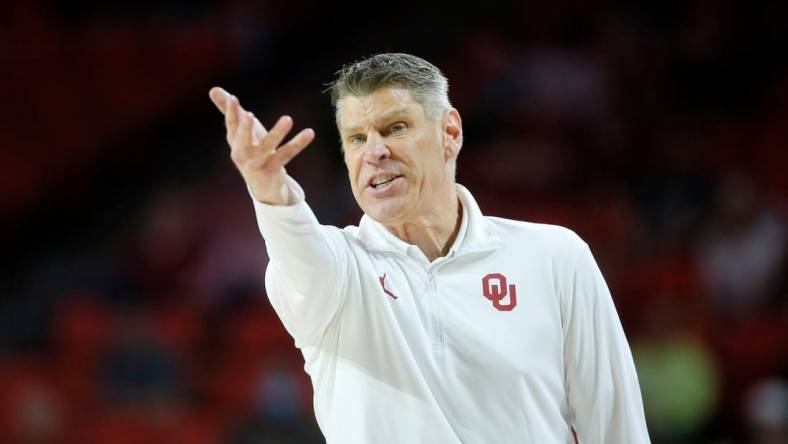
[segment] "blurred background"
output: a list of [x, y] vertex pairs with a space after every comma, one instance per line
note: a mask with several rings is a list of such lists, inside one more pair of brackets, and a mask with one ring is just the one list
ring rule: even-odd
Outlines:
[[311, 412], [311, 388], [300, 355], [268, 304], [262, 279], [267, 259], [245, 188], [229, 158], [222, 119], [207, 97], [209, 87], [222, 84], [268, 125], [284, 112], [293, 116], [297, 127], [315, 127], [318, 139], [287, 168], [302, 185], [321, 223], [343, 226], [357, 223], [360, 214], [349, 190], [328, 97], [322, 91], [342, 64], [379, 52], [410, 52], [434, 62], [450, 79], [450, 97], [463, 116], [466, 137], [457, 178], [473, 192], [486, 214], [568, 226], [589, 242], [610, 287], [635, 356], [653, 443], [788, 443], [788, 312], [787, 295], [788, 137], [788, 8], [786, 3], [688, 0], [622, 6], [610, 1], [485, 2], [483, 6], [381, 4], [280, 0], [112, 1], [100, 6], [88, 1], [32, 0], [0, 4], [0, 209], [2, 213], [0, 307], [0, 443], [323, 443]]

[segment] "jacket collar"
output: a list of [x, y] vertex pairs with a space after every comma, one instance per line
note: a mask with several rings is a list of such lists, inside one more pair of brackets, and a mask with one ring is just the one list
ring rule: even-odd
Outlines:
[[[457, 236], [446, 257], [472, 252], [494, 250], [502, 245], [502, 240], [492, 233], [471, 193], [462, 185], [456, 184], [458, 197], [463, 208], [461, 225]], [[414, 245], [410, 244], [398, 238], [381, 224], [364, 213], [359, 224], [359, 239], [369, 250], [385, 252], [393, 252], [407, 254], [412, 249], [419, 249]]]

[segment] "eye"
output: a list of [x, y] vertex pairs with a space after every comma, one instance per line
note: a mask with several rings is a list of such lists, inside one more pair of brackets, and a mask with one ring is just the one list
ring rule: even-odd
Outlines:
[[363, 144], [366, 140], [366, 136], [359, 134], [351, 136], [348, 139], [351, 144]]
[[405, 124], [401, 122], [399, 122], [394, 124], [389, 127], [390, 133], [395, 134], [403, 131], [407, 128]]

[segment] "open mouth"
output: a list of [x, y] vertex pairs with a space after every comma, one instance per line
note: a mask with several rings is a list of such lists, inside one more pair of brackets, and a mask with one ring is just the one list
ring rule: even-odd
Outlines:
[[375, 189], [383, 188], [384, 187], [398, 178], [403, 176], [390, 174], [388, 175], [382, 175], [372, 178], [369, 183], [369, 186]]

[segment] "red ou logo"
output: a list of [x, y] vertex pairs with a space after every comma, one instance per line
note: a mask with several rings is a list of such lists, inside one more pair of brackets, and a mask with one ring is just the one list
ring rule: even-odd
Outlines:
[[[492, 301], [494, 307], [500, 311], [510, 311], [517, 305], [516, 292], [516, 286], [513, 284], [507, 286], [507, 280], [505, 276], [499, 273], [492, 273], [482, 277], [483, 293], [486, 298]], [[509, 295], [509, 303], [504, 305], [500, 302]]]

